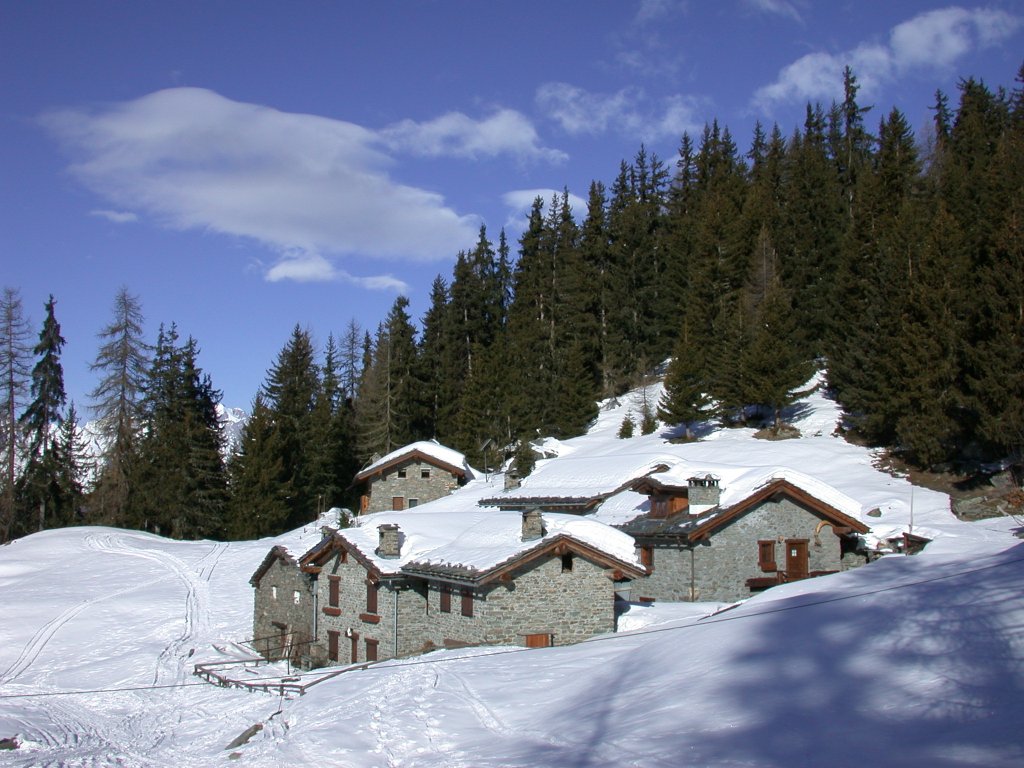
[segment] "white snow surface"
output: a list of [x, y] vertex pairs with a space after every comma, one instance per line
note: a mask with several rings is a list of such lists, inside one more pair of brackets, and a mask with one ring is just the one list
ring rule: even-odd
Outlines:
[[442, 445], [433, 439], [426, 441], [419, 441], [406, 445], [387, 454], [361, 470], [360, 474], [368, 473], [397, 459], [417, 451], [433, 458], [443, 463], [462, 469], [470, 479], [481, 474], [470, 466], [464, 454], [453, 449]]
[[[695, 469], [737, 478], [791, 469], [828, 484], [855, 502], [879, 541], [908, 529], [913, 499], [914, 532], [935, 538], [919, 556], [889, 556], [853, 571], [776, 587], [735, 606], [690, 603], [632, 607], [620, 620], [620, 631], [571, 647], [531, 650], [503, 647], [438, 652], [340, 674], [294, 699], [211, 686], [191, 676], [193, 663], [244, 656], [237, 642], [251, 637], [252, 590], [247, 581], [273, 544], [300, 552], [319, 537], [320, 520], [285, 536], [250, 542], [176, 542], [143, 533], [98, 527], [46, 531], [0, 546], [0, 582], [6, 609], [0, 633], [0, 736], [17, 738], [20, 748], [0, 754], [4, 766], [252, 766], [309, 765], [353, 767], [644, 766], [812, 767], [963, 766], [1002, 768], [1024, 765], [1024, 547], [1010, 518], [963, 524], [950, 514], [947, 496], [910, 485], [873, 467], [874, 454], [833, 436], [838, 410], [822, 393], [814, 393], [788, 414], [804, 437], [780, 442], [757, 441], [750, 430], [710, 430], [698, 443], [671, 445], [661, 433], [620, 441], [614, 436], [627, 410], [640, 410], [632, 397], [606, 410], [586, 436], [565, 441], [566, 456], [608, 455], [616, 443], [633, 454], [668, 452]], [[421, 510], [425, 543], [430, 523], [455, 514], [496, 515], [473, 509], [474, 501], [501, 488], [499, 477], [473, 484]], [[603, 513], [640, 504], [644, 499], [628, 491], [605, 502]], [[262, 726], [244, 745], [226, 747], [254, 724]], [[545, 515], [550, 530], [562, 518]]]

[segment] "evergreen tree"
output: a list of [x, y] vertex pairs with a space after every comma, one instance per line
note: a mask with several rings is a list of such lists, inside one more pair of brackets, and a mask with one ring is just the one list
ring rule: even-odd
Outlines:
[[69, 406], [53, 445], [52, 458], [56, 468], [54, 492], [51, 494], [52, 504], [49, 515], [51, 525], [56, 526], [76, 525], [83, 521], [86, 492], [86, 481], [93, 469], [90, 453], [81, 436], [76, 408], [73, 401]]
[[315, 350], [310, 333], [296, 325], [289, 339], [268, 371], [266, 379], [261, 390], [272, 421], [275, 434], [271, 445], [279, 451], [280, 465], [291, 489], [288, 499], [289, 513], [286, 525], [292, 528], [313, 519], [316, 507], [316, 494], [310, 484], [312, 450], [310, 445], [313, 432], [312, 416], [320, 386], [320, 372], [315, 359]]
[[52, 294], [45, 306], [46, 314], [38, 342], [32, 352], [38, 359], [31, 376], [31, 401], [19, 420], [28, 442], [28, 454], [25, 472], [25, 494], [32, 505], [38, 512], [38, 531], [46, 527], [47, 509], [53, 510], [58, 501], [55, 495], [59, 491], [57, 481], [58, 464], [53, 453], [56, 447], [56, 430], [63, 422], [62, 410], [66, 400], [60, 354], [65, 342], [54, 313], [55, 301]]
[[229, 478], [231, 493], [227, 531], [229, 537], [236, 540], [259, 538], [285, 531], [292, 512], [293, 474], [286, 469], [283, 458], [285, 454], [280, 445], [281, 433], [276, 429], [274, 416], [260, 391], [255, 397], [249, 419], [243, 431], [239, 449], [229, 462]]
[[100, 333], [101, 346], [90, 368], [102, 376], [91, 395], [102, 453], [97, 483], [90, 497], [90, 509], [94, 521], [117, 525], [125, 522], [130, 491], [129, 480], [137, 448], [137, 441], [142, 420], [141, 397], [145, 383], [149, 351], [142, 334], [143, 317], [139, 300], [122, 287], [115, 297], [112, 321]]

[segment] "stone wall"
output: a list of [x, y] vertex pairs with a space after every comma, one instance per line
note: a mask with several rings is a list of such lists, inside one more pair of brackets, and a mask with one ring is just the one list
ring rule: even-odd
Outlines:
[[450, 613], [440, 613], [440, 585], [431, 583], [428, 602], [430, 641], [439, 647], [448, 641], [470, 644], [497, 644], [524, 645], [526, 635], [543, 634], [552, 636], [555, 645], [571, 644], [615, 629], [614, 582], [606, 575], [603, 567], [578, 556], [571, 556], [572, 570], [563, 570], [563, 557], [550, 556], [512, 574], [513, 581], [488, 586], [475, 592], [473, 617], [461, 615], [461, 594], [458, 586], [453, 590]]
[[[431, 464], [414, 457], [390, 468], [383, 474], [375, 478], [369, 485], [369, 499], [366, 513], [392, 510], [394, 497], [403, 497], [405, 508], [410, 508], [410, 499], [415, 499], [420, 505], [447, 495], [458, 487], [458, 477]], [[421, 477], [424, 471], [429, 472], [429, 477]], [[404, 471], [405, 477], [398, 476]]]
[[[310, 651], [306, 642], [312, 639], [313, 591], [309, 576], [301, 572], [297, 566], [277, 558], [263, 575], [258, 588], [254, 588], [254, 609], [253, 630], [254, 648], [268, 658], [280, 659], [289, 656], [295, 662]], [[282, 636], [283, 640], [263, 638], [276, 638]]]
[[646, 597], [666, 601], [731, 601], [749, 597], [751, 592], [746, 583], [748, 579], [773, 575], [760, 571], [758, 555], [758, 540], [776, 540], [776, 562], [779, 572], [786, 569], [785, 539], [808, 539], [808, 571], [837, 571], [841, 569], [841, 540], [827, 524], [816, 536], [815, 531], [822, 519], [786, 498], [779, 501], [766, 502], [713, 533], [710, 539], [691, 548], [675, 546], [654, 547], [653, 574], [632, 583], [631, 600]]
[[[323, 566], [317, 582], [319, 609], [317, 635], [317, 642], [326, 664], [347, 664], [352, 662], [353, 635], [358, 635], [355, 646], [357, 662], [366, 661], [367, 640], [378, 641], [378, 659], [394, 657], [394, 609], [395, 591], [384, 582], [379, 583], [377, 589], [377, 609], [375, 613], [367, 612], [367, 569], [354, 557], [337, 553]], [[329, 631], [339, 632], [338, 659], [328, 659]], [[330, 605], [331, 577], [339, 577], [339, 596], [337, 609]]]

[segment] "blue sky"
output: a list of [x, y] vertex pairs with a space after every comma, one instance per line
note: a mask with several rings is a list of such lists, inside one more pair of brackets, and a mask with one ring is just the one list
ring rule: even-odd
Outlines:
[[458, 250], [471, 248], [483, 223], [494, 240], [503, 226], [514, 243], [532, 198], [568, 187], [581, 214], [590, 180], [612, 181], [622, 159], [631, 159], [642, 144], [671, 165], [684, 130], [698, 135], [704, 123], [717, 117], [746, 151], [754, 122], [778, 122], [787, 135], [802, 121], [805, 103], [841, 98], [841, 71], [849, 63], [860, 80], [870, 127], [895, 105], [919, 128], [927, 123], [936, 87], [955, 97], [957, 78], [970, 75], [1011, 87], [1024, 53], [1024, 4], [781, 0], [686, 1], [662, 0], [497, 3], [447, 0], [376, 3], [273, 2], [6, 2], [0, 3], [0, 245], [3, 285], [18, 288], [36, 333], [50, 292], [67, 340], [64, 361], [68, 392], [82, 409], [96, 380], [88, 368], [120, 285], [139, 296], [152, 340], [160, 323], [173, 323], [201, 344], [200, 360], [229, 405], [246, 407], [296, 323], [309, 328], [318, 342], [341, 335], [352, 317], [372, 332], [400, 291], [410, 297], [414, 318], [422, 317], [433, 276], [449, 277]]

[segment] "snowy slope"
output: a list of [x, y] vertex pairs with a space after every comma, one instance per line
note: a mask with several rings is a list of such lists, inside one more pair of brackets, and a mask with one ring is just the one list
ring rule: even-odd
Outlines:
[[[890, 556], [855, 571], [779, 587], [714, 616], [716, 605], [684, 604], [632, 608], [620, 624], [625, 631], [568, 648], [530, 650], [499, 648], [446, 651], [339, 675], [294, 700], [209, 686], [190, 675], [193, 662], [220, 659], [251, 633], [252, 592], [247, 580], [276, 542], [300, 552], [318, 539], [317, 523], [280, 538], [238, 543], [180, 542], [103, 527], [43, 532], [0, 547], [0, 586], [6, 599], [0, 634], [0, 738], [17, 737], [22, 747], [0, 754], [0, 765], [215, 766], [237, 753], [240, 765], [427, 766], [1017, 766], [1024, 764], [1024, 544], [1012, 536], [1013, 520], [958, 523], [941, 493], [914, 490], [914, 528], [937, 539], [916, 557]], [[885, 531], [902, 531], [910, 521], [910, 485], [873, 469], [871, 453], [832, 436], [837, 415], [833, 403], [816, 393], [792, 414], [805, 438], [780, 442], [755, 440], [750, 430], [712, 431], [699, 443], [675, 447], [656, 434], [620, 442], [614, 436], [630, 399], [604, 411], [588, 435], [561, 443], [567, 457], [612, 455], [625, 441], [633, 454], [668, 451], [687, 465], [737, 478], [758, 468], [788, 468], [828, 482], [867, 512], [879, 508], [883, 516], [862, 518]], [[242, 732], [256, 723], [264, 726], [247, 744], [225, 749]], [[461, 490], [442, 504], [459, 506]], [[472, 487], [473, 496], [495, 490]]]

